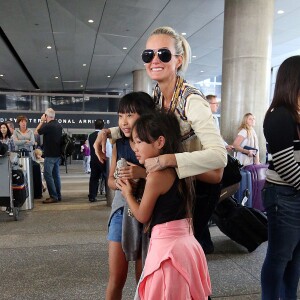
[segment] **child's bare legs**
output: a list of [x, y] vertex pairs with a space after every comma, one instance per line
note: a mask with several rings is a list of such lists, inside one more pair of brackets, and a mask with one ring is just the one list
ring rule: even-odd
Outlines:
[[106, 300], [117, 300], [122, 299], [122, 291], [126, 281], [128, 270], [128, 264], [120, 242], [116, 242], [110, 241], [109, 244], [109, 280], [106, 292]]
[[135, 263], [135, 269], [136, 283], [138, 283], [141, 275], [142, 273], [142, 258], [138, 259]]

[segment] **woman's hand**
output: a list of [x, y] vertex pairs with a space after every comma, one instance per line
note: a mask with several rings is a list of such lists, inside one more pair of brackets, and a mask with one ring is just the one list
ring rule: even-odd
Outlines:
[[256, 150], [247, 150], [249, 151], [248, 154], [249, 157], [255, 157], [256, 155]]
[[147, 173], [156, 172], [154, 171], [162, 170], [168, 167], [177, 167], [177, 163], [176, 158], [174, 154], [165, 154], [157, 157], [146, 159], [144, 165], [146, 169]]
[[99, 133], [95, 142], [93, 146], [95, 150], [95, 154], [96, 154], [98, 158], [101, 163], [104, 163], [106, 159], [106, 143], [109, 133], [110, 135], [110, 130], [108, 129], [102, 129], [100, 133]]

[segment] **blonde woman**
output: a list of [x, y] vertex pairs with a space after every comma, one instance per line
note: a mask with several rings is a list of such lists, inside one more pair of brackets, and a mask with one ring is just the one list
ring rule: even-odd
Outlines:
[[255, 131], [253, 127], [255, 126], [255, 117], [250, 113], [246, 113], [243, 118], [238, 130], [238, 134], [233, 143], [233, 147], [237, 150], [237, 159], [245, 166], [252, 164], [259, 164], [259, 154], [258, 139]]

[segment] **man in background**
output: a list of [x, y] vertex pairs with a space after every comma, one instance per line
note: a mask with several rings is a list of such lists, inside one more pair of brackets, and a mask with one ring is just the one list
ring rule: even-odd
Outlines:
[[100, 162], [96, 154], [95, 155], [95, 150], [93, 146], [95, 142], [99, 132], [103, 129], [104, 125], [104, 121], [102, 119], [99, 119], [95, 120], [94, 125], [95, 131], [88, 136], [88, 140], [90, 148], [90, 169], [91, 171], [89, 183], [89, 193], [88, 197], [90, 202], [94, 202], [97, 201], [96, 197], [98, 193], [100, 179], [106, 181], [106, 163], [100, 163]]
[[62, 126], [55, 119], [55, 112], [52, 108], [48, 108], [42, 116], [39, 124], [36, 129], [36, 131], [39, 135], [43, 135], [44, 164], [44, 176], [49, 194], [49, 198], [48, 198], [42, 202], [46, 204], [51, 203], [55, 203], [61, 200], [61, 192], [60, 169], [59, 171], [61, 152], [61, 148]]
[[[212, 94], [208, 95], [207, 94], [206, 98], [210, 106], [212, 112], [215, 125], [218, 129], [220, 132], [220, 127], [218, 118], [215, 114], [217, 113], [219, 107], [219, 103], [216, 95], [210, 95]], [[223, 139], [225, 147], [226, 147], [227, 151], [231, 151], [235, 149], [234, 148], [232, 145], [228, 145], [228, 143]]]

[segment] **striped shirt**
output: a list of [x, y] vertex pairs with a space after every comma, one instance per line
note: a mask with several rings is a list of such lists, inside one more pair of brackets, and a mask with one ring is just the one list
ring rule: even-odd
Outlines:
[[287, 185], [295, 187], [298, 190], [300, 190], [300, 140], [298, 132], [299, 128], [299, 124], [296, 123], [288, 110], [284, 107], [279, 107], [272, 110], [266, 117], [264, 121], [264, 133], [267, 143], [267, 150], [271, 155], [271, 159], [269, 162], [269, 167], [266, 174], [267, 176], [266, 181], [281, 185]]

